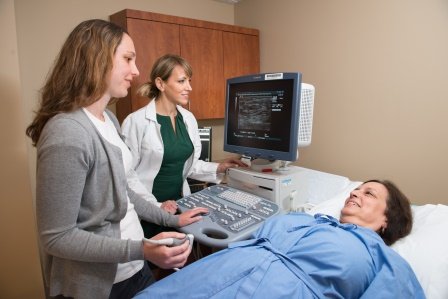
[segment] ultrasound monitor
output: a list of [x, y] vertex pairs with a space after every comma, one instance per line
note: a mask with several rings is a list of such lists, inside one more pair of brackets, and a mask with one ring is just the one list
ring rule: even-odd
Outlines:
[[277, 160], [286, 161], [295, 161], [298, 156], [298, 138], [300, 107], [301, 83], [301, 73], [268, 73], [232, 78], [227, 80], [226, 99], [226, 109], [224, 131], [224, 151], [235, 153], [254, 159], [265, 159], [271, 161]]

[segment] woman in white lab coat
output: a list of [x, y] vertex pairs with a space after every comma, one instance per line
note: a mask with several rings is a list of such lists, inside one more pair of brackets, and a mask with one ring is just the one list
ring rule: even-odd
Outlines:
[[[227, 168], [237, 166], [247, 166], [238, 159], [228, 159], [221, 163], [206, 162], [200, 160], [201, 146], [197, 122], [193, 114], [182, 107], [188, 104], [191, 87], [190, 82], [192, 75], [192, 69], [188, 62], [180, 56], [168, 54], [161, 57], [155, 62], [150, 74], [150, 81], [141, 86], [138, 93], [151, 99], [149, 104], [128, 116], [122, 124], [122, 129], [126, 142], [134, 156], [135, 170], [141, 183], [135, 182], [129, 182], [138, 193], [171, 213], [175, 213], [177, 208], [175, 200], [191, 193], [186, 178], [190, 177], [202, 181], [219, 183]], [[142, 222], [146, 237], [148, 237], [163, 230], [161, 227]]]

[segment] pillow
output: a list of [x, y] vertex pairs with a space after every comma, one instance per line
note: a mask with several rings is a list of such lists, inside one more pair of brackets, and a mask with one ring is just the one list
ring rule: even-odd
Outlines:
[[448, 275], [448, 205], [436, 205], [428, 204], [421, 206], [413, 206], [414, 224], [411, 234], [392, 245], [393, 249], [406, 259], [413, 269], [428, 299], [444, 299], [448, 298], [448, 285], [447, 281]]
[[[428, 299], [444, 299], [448, 298], [448, 284], [446, 281], [448, 274], [448, 206], [427, 204], [422, 206], [412, 206], [414, 218], [413, 228], [410, 235], [396, 242], [391, 247], [405, 259], [409, 263], [417, 277]], [[362, 183], [360, 182], [351, 182], [346, 189], [330, 199], [315, 206], [307, 212], [313, 215], [319, 213], [327, 214], [339, 219], [340, 213], [346, 199], [351, 191]]]
[[350, 181], [344, 189], [334, 196], [328, 200], [322, 202], [311, 208], [308, 212], [313, 215], [317, 213], [320, 213], [332, 216], [339, 220], [340, 215], [340, 211], [344, 205], [345, 201], [348, 197], [351, 191], [358, 187], [363, 182]]

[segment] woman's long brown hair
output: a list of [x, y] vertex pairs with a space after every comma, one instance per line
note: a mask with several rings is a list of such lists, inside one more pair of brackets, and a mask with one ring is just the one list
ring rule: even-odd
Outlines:
[[34, 147], [36, 146], [45, 124], [54, 116], [60, 113], [73, 111], [81, 107], [85, 107], [95, 102], [105, 93], [108, 86], [109, 78], [113, 65], [113, 56], [126, 31], [117, 25], [103, 20], [95, 19], [82, 22], [74, 28], [63, 45], [46, 80], [45, 84], [41, 90], [40, 105], [32, 122], [26, 129], [26, 135], [32, 139]]

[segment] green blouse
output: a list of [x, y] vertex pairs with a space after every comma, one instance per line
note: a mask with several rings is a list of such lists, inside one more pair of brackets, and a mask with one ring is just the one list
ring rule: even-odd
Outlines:
[[[184, 164], [193, 152], [193, 145], [188, 134], [182, 115], [179, 112], [175, 118], [175, 124], [176, 130], [174, 130], [169, 116], [164, 116], [157, 114], [157, 120], [161, 127], [160, 129], [164, 147], [164, 154], [160, 170], [154, 180], [152, 192], [158, 202], [163, 202], [167, 200], [176, 200], [182, 197], [183, 175]], [[163, 231], [171, 231], [174, 229], [161, 226], [142, 220], [141, 223], [145, 237], [150, 238]]]
[[174, 130], [169, 116], [164, 116], [157, 114], [157, 120], [161, 127], [161, 133], [164, 146], [164, 153], [161, 167], [153, 183], [153, 193], [159, 202], [163, 202], [167, 200], [176, 200], [182, 197], [183, 175], [184, 164], [193, 152], [193, 145], [188, 134], [182, 115], [179, 112], [175, 118], [175, 125], [176, 129]]

